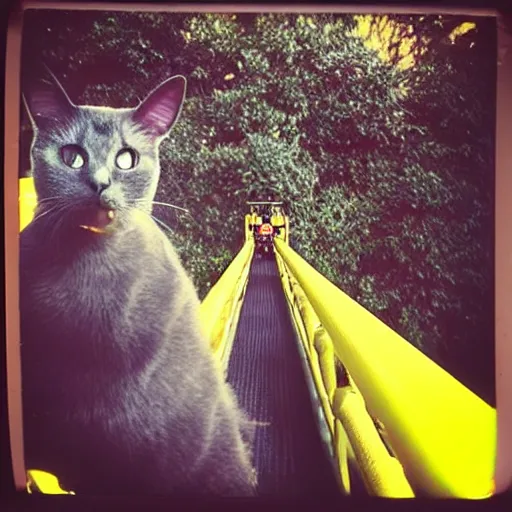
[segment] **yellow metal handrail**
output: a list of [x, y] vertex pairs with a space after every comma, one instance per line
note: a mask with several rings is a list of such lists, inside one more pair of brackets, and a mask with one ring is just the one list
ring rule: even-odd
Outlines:
[[19, 180], [19, 202], [20, 206], [19, 211], [19, 218], [20, 224], [19, 228], [20, 232], [32, 221], [37, 203], [37, 197], [34, 185], [33, 178], [23, 178]]
[[384, 425], [389, 442], [414, 489], [439, 497], [482, 498], [492, 495], [496, 444], [496, 411], [408, 342], [330, 282], [281, 240], [275, 240], [277, 251], [300, 285], [332, 340], [336, 355], [346, 368], [363, 397], [368, 411]]
[[331, 434], [332, 446], [337, 463], [339, 480], [343, 494], [351, 494], [351, 482], [349, 466], [357, 471], [370, 495], [391, 498], [414, 498], [414, 493], [404, 474], [403, 467], [389, 452], [365, 406], [364, 399], [348, 374], [348, 385], [338, 388], [333, 344], [301, 287], [286, 266], [281, 256], [277, 253], [276, 258], [285, 295], [288, 301], [293, 321], [296, 327], [299, 341], [303, 346], [309, 364], [305, 371], [311, 374], [324, 415]]
[[241, 305], [247, 283], [254, 247], [253, 239], [248, 239], [225, 271], [206, 296], [202, 303], [200, 312], [203, 331], [210, 341], [213, 350], [226, 369], [230, 351]]

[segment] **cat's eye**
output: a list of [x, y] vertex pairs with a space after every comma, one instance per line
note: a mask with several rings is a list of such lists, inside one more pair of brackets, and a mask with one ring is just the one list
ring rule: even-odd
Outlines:
[[116, 156], [116, 163], [117, 167], [123, 170], [128, 170], [133, 168], [137, 165], [138, 157], [137, 153], [133, 149], [129, 148], [125, 148], [118, 152]]
[[82, 168], [85, 164], [86, 158], [86, 154], [84, 150], [80, 146], [74, 145], [65, 145], [61, 150], [61, 157], [64, 163], [69, 167], [74, 169], [78, 169]]

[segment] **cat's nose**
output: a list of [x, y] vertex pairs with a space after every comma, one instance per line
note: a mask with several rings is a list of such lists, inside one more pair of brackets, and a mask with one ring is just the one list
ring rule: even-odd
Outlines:
[[111, 182], [109, 173], [105, 169], [101, 169], [91, 175], [89, 179], [91, 188], [99, 195], [110, 186]]
[[110, 186], [110, 182], [100, 182], [102, 183], [97, 183], [95, 184], [96, 188], [96, 192], [100, 195]]

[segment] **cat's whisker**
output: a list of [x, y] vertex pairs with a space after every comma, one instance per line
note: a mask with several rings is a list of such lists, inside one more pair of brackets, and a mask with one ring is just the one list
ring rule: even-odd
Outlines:
[[[195, 224], [199, 225], [199, 223], [188, 209], [167, 203], [156, 201], [152, 201], [152, 203], [157, 205], [160, 206], [165, 206], [182, 211], [187, 214], [190, 218]], [[136, 199], [135, 202], [138, 203], [138, 202], [143, 203], [147, 201], [147, 200], [142, 198], [140, 199]]]
[[174, 231], [165, 223], [156, 217], [152, 214], [145, 211], [141, 209], [137, 208], [138, 211], [140, 211], [152, 219], [159, 225], [171, 233], [174, 233]]
[[60, 238], [58, 235], [59, 229], [63, 222], [63, 216], [58, 216], [55, 221], [52, 225], [49, 234], [48, 238], [51, 239], [55, 239], [55, 240], [57, 247], [60, 245]]
[[[151, 201], [152, 205], [166, 206], [170, 208], [176, 209], [184, 212], [190, 214], [190, 212], [188, 209], [175, 205], [168, 203], [156, 201]], [[143, 198], [139, 199], [136, 199], [135, 202], [138, 203], [143, 203], [147, 202], [147, 200]]]
[[[48, 240], [55, 240], [56, 246], [57, 251], [59, 246], [62, 242], [61, 237], [58, 236], [59, 230], [64, 222], [65, 218], [65, 212], [72, 209], [72, 205], [66, 202], [62, 202], [52, 209], [52, 214], [56, 214], [55, 219], [51, 225], [48, 234]], [[49, 214], [49, 211], [45, 212]]]
[[[43, 217], [58, 210], [60, 211], [64, 208], [63, 207], [62, 203], [60, 203], [56, 205], [47, 210], [45, 210], [41, 213], [33, 218], [32, 222], [35, 222], [39, 220]], [[60, 210], [59, 209], [61, 206]]]
[[154, 215], [150, 215], [151, 218], [161, 226], [167, 230], [171, 233], [174, 233], [174, 231], [166, 224], [162, 221], [157, 218]]
[[56, 201], [58, 200], [62, 200], [62, 197], [56, 196], [52, 196], [54, 197], [50, 197], [39, 199], [37, 201], [38, 204], [42, 204], [48, 202]]
[[173, 208], [190, 214], [190, 212], [188, 209], [184, 208], [174, 205], [167, 203], [155, 201], [151, 202], [156, 205], [165, 206]]

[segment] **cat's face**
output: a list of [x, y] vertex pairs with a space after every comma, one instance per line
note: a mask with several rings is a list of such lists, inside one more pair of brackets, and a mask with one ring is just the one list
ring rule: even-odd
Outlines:
[[34, 181], [41, 208], [69, 217], [74, 223], [102, 227], [110, 223], [109, 219], [126, 217], [135, 208], [150, 212], [157, 187], [160, 171], [158, 154], [160, 143], [168, 134], [178, 117], [184, 99], [186, 82], [183, 77], [177, 76], [165, 81], [150, 93], [138, 107], [126, 109], [115, 109], [107, 107], [77, 106], [72, 103], [53, 75], [50, 80], [42, 81], [25, 92], [24, 99], [34, 127], [34, 139], [31, 152]]

